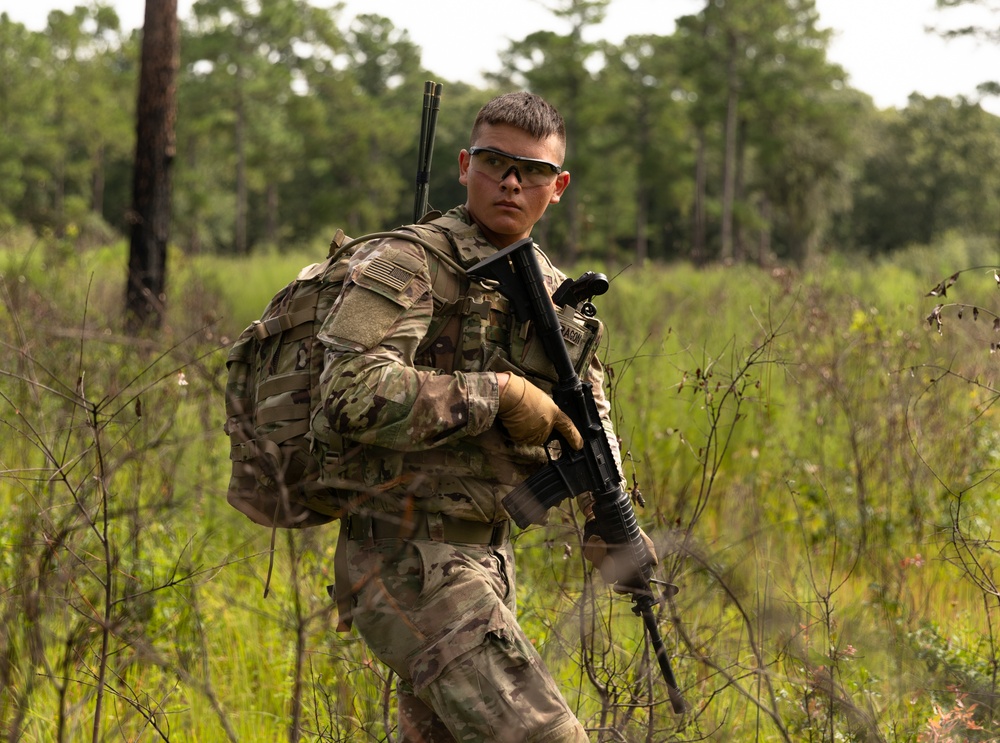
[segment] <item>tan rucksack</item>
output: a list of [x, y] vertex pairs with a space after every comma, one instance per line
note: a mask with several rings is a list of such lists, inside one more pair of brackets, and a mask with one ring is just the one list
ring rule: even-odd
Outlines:
[[[359, 244], [381, 237], [391, 237], [421, 244], [459, 276], [466, 271], [451, 257], [452, 249], [444, 230], [430, 226], [409, 226], [393, 232], [369, 234], [349, 241], [339, 229], [325, 261], [303, 268], [297, 277], [274, 296], [259, 319], [246, 328], [232, 347], [227, 359], [226, 418], [225, 430], [230, 439], [232, 472], [227, 494], [228, 503], [260, 525], [276, 528], [301, 528], [323, 524], [343, 516], [350, 492], [331, 485], [328, 476], [330, 462], [343, 454], [313, 440], [310, 422], [312, 412], [319, 403], [319, 382], [324, 360], [324, 347], [316, 335], [341, 291], [350, 259]], [[443, 283], [453, 292], [459, 287], [453, 276]]]

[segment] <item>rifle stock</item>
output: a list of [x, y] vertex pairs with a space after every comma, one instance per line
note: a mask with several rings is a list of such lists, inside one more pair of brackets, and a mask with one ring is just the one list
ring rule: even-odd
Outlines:
[[530, 322], [556, 372], [558, 380], [552, 391], [553, 400], [573, 422], [585, 441], [582, 449], [574, 452], [561, 435], [555, 433], [553, 439], [559, 442], [560, 455], [509, 493], [502, 501], [510, 516], [521, 528], [543, 521], [548, 510], [566, 499], [589, 491], [593, 496], [596, 525], [602, 540], [616, 548], [616, 564], [625, 568], [615, 587], [618, 592], [631, 594], [634, 612], [642, 618], [667, 687], [673, 710], [679, 714], [687, 707], [679, 692], [657, 624], [653, 607], [658, 603], [651, 586], [653, 566], [628, 495], [623, 489], [619, 472], [598, 412], [591, 385], [581, 380], [572, 363], [553, 302], [547, 292], [532, 240], [528, 237], [518, 241], [468, 269], [469, 277], [488, 283], [509, 298], [518, 321]]

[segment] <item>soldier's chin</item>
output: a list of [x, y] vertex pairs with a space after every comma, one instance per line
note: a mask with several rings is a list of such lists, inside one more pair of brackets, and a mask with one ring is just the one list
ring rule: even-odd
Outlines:
[[530, 233], [523, 223], [522, 219], [505, 218], [502, 214], [500, 217], [489, 220], [486, 224], [486, 228], [491, 239], [498, 247], [505, 247], [515, 242]]

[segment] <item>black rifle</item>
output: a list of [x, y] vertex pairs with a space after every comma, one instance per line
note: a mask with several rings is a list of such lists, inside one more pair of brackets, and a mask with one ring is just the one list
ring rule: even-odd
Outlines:
[[423, 104], [416, 181], [416, 190], [414, 206], [414, 222], [418, 222], [427, 212], [428, 200], [429, 181], [438, 114], [440, 109], [440, 104], [443, 85], [428, 80], [424, 85]]
[[[523, 323], [529, 321], [557, 375], [558, 381], [552, 391], [552, 398], [579, 430], [584, 442], [582, 450], [574, 451], [559, 433], [552, 437], [560, 443], [560, 455], [514, 489], [503, 500], [504, 506], [520, 528], [543, 521], [548, 510], [565, 499], [589, 491], [593, 494], [595, 522], [600, 537], [614, 548], [614, 558], [621, 575], [615, 586], [615, 591], [631, 594], [634, 613], [642, 618], [666, 685], [673, 710], [680, 715], [686, 708], [671, 668], [668, 654], [658, 629], [654, 609], [659, 600], [652, 592], [653, 558], [644, 544], [629, 495], [624, 491], [612, 451], [598, 413], [591, 385], [581, 380], [574, 367], [566, 347], [555, 306], [547, 291], [530, 236], [516, 242], [470, 268], [467, 275], [495, 288], [510, 300], [517, 319]], [[564, 294], [579, 300], [579, 291], [564, 290]]]

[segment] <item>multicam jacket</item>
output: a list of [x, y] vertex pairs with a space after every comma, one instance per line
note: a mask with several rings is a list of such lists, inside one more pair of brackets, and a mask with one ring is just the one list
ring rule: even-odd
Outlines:
[[[314, 417], [313, 430], [319, 439], [342, 437], [343, 461], [338, 476], [359, 486], [370, 498], [363, 507], [384, 511], [415, 510], [444, 513], [457, 518], [492, 523], [507, 519], [500, 500], [515, 486], [548, 460], [544, 447], [514, 444], [498, 419], [498, 370], [523, 374], [543, 388], [555, 381], [553, 370], [530, 343], [530, 334], [515, 320], [504, 297], [454, 272], [420, 245], [397, 239], [380, 239], [363, 245], [353, 256], [342, 293], [318, 335], [327, 349], [321, 383], [323, 406]], [[601, 324], [571, 311], [570, 328], [580, 330], [575, 357], [581, 377], [590, 383], [616, 459], [619, 451], [608, 414], [611, 409], [602, 389], [603, 370], [596, 356]], [[465, 207], [457, 207], [433, 224], [444, 225], [457, 262], [467, 268], [497, 251], [472, 222]], [[550, 295], [566, 277], [539, 252]]]

